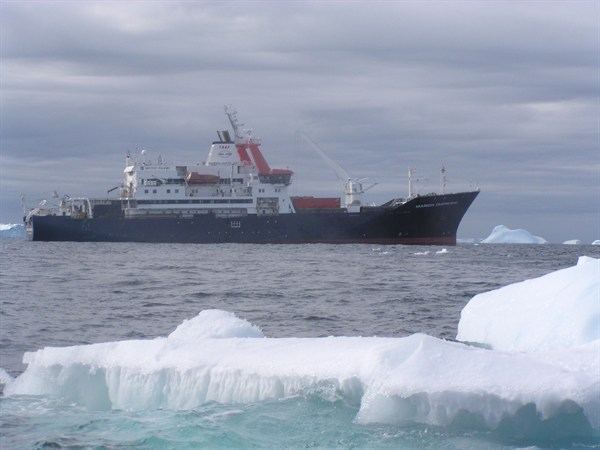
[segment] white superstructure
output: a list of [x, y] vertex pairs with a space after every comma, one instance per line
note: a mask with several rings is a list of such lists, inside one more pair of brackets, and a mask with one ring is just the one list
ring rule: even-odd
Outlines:
[[143, 149], [138, 161], [128, 153], [124, 171], [124, 181], [121, 187], [121, 200], [125, 201], [125, 216], [165, 215], [186, 217], [201, 214], [214, 214], [222, 216], [241, 216], [249, 214], [282, 214], [295, 212], [288, 193], [292, 172], [288, 170], [270, 169], [260, 150], [260, 140], [252, 137], [250, 130], [241, 131], [235, 112], [225, 109], [234, 130], [235, 140], [231, 139], [228, 131], [218, 132], [219, 140], [212, 143], [206, 161], [193, 166], [181, 166], [166, 162], [159, 156], [154, 160], [150, 159]]

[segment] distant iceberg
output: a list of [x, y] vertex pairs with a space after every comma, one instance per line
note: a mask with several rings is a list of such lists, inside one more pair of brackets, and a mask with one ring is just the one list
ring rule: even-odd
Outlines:
[[460, 244], [478, 244], [481, 242], [481, 238], [457, 238], [457, 243]]
[[0, 237], [4, 238], [5, 237], [25, 237], [25, 229], [23, 224], [0, 224]]
[[480, 242], [487, 244], [491, 243], [520, 244], [547, 244], [546, 240], [540, 237], [532, 235], [530, 232], [522, 229], [510, 229], [503, 225], [498, 225], [493, 230], [491, 234], [485, 239]]
[[368, 337], [286, 338], [266, 338], [259, 328], [229, 312], [218, 310], [207, 310], [184, 322], [168, 336], [147, 340], [133, 340], [58, 348], [49, 347], [23, 355], [28, 369], [14, 380], [6, 377], [4, 395], [44, 395], [96, 409], [194, 409], [207, 402], [248, 403], [308, 395], [321, 395], [327, 401], [341, 398], [358, 407], [356, 421], [363, 424], [372, 423], [400, 424], [409, 422], [445, 426], [471, 418], [476, 425], [494, 429], [512, 423], [518, 424], [533, 407], [534, 412], [528, 419], [553, 424], [583, 423], [591, 435], [600, 431], [600, 358], [598, 280], [599, 260], [582, 257], [576, 266], [474, 297], [464, 309], [458, 332], [458, 339], [488, 345], [491, 349], [460, 342], [452, 342], [421, 334], [398, 338]]
[[581, 241], [577, 239], [573, 240], [568, 240], [564, 242], [563, 241], [563, 245], [581, 245]]
[[591, 245], [600, 245], [600, 240], [596, 240], [594, 241], [593, 241]]

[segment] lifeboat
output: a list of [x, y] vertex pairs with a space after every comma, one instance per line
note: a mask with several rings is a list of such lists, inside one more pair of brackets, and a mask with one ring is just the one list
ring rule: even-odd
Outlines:
[[210, 174], [201, 174], [197, 172], [189, 172], [185, 179], [186, 183], [192, 185], [204, 185], [219, 184], [219, 176]]

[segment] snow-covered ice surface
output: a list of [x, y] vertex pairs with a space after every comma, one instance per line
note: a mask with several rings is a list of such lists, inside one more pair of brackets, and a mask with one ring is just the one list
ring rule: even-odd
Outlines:
[[503, 225], [497, 225], [488, 237], [481, 241], [481, 243], [488, 244], [545, 244], [548, 242], [541, 237], [535, 236], [526, 230], [520, 229], [511, 229]]
[[[302, 339], [235, 338], [161, 338], [149, 341], [127, 341], [62, 348], [48, 348], [24, 355], [28, 369], [5, 388], [5, 395], [41, 395], [59, 397], [92, 409], [194, 409], [207, 402], [244, 403], [286, 398], [312, 391], [337, 392], [349, 401], [361, 405], [356, 419], [360, 423], [402, 423], [412, 421], [434, 425], [450, 425], [466, 412], [477, 417], [492, 429], [530, 404], [546, 420], [572, 409], [581, 409], [591, 426], [598, 428], [598, 378], [597, 343], [563, 355], [559, 351], [533, 357], [519, 353], [502, 353], [437, 339], [423, 334], [417, 334], [406, 338], [379, 338], [341, 337]], [[221, 314], [221, 329], [225, 329], [227, 320], [235, 330], [244, 326], [224, 312], [205, 311], [191, 321], [201, 328], [207, 318]]]
[[499, 289], [477, 295], [464, 307], [458, 327], [457, 340], [489, 344], [493, 349], [512, 352], [527, 352], [561, 350], [571, 349], [581, 345], [597, 342], [600, 336], [600, 260], [587, 257], [580, 257], [577, 265], [572, 267], [553, 272], [544, 276], [503, 287]]
[[599, 260], [582, 257], [576, 266], [476, 296], [463, 310], [457, 338], [462, 341], [477, 342], [483, 347], [448, 341], [421, 334], [400, 338], [358, 337], [298, 338], [268, 338], [255, 326], [226, 311], [205, 309], [197, 316], [184, 322], [168, 336], [149, 340], [133, 340], [57, 348], [46, 348], [23, 355], [28, 369], [14, 380], [5, 378], [5, 396], [27, 395], [50, 396], [96, 410], [193, 409], [210, 402], [239, 404], [288, 398], [312, 392], [328, 398], [341, 398], [359, 406], [356, 421], [362, 424], [392, 424], [415, 423], [443, 426], [470, 421], [493, 430], [531, 420], [539, 427], [552, 427], [555, 420], [567, 421], [580, 429], [598, 430], [600, 426]]

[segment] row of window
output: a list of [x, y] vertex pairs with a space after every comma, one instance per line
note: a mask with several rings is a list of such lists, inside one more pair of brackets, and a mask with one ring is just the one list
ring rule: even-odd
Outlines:
[[[250, 195], [250, 193], [248, 190], [244, 189], [238, 191], [237, 189], [230, 189], [229, 192], [232, 193], [237, 192], [235, 193], [240, 192], [244, 194]], [[200, 190], [196, 189], [192, 189], [191, 192], [193, 194], [198, 194]], [[152, 194], [157, 194], [157, 189], [152, 189]], [[171, 193], [171, 189], [166, 189], [166, 194], [170, 194]], [[145, 194], [149, 194], [149, 189], [145, 189], [144, 192]], [[179, 189], [174, 189], [174, 193], [177, 194], [179, 193]], [[261, 191], [260, 189], [259, 192]]]
[[232, 178], [234, 179], [226, 178], [220, 178], [219, 182], [221, 183], [219, 184], [228, 184], [237, 183], [241, 184], [244, 182], [243, 178]]
[[[167, 179], [141, 179], [141, 184], [147, 186], [159, 186], [163, 184], [185, 184], [185, 180], [182, 178], [169, 178]], [[222, 184], [228, 185], [234, 183], [243, 184], [244, 182], [243, 178], [219, 178], [219, 184], [224, 185]]]
[[253, 199], [242, 199], [220, 198], [216, 198], [214, 199], [205, 199], [183, 200], [137, 200], [137, 205], [144, 204], [148, 205], [153, 204], [224, 204], [253, 203]]
[[[176, 194], [179, 193], [179, 189], [174, 189], [174, 193]], [[144, 193], [148, 194], [150, 190], [146, 189], [145, 188]], [[166, 192], [168, 194], [172, 193], [171, 192], [171, 189], [167, 189]], [[158, 190], [154, 189], [152, 191], [153, 194], [156, 194]]]

